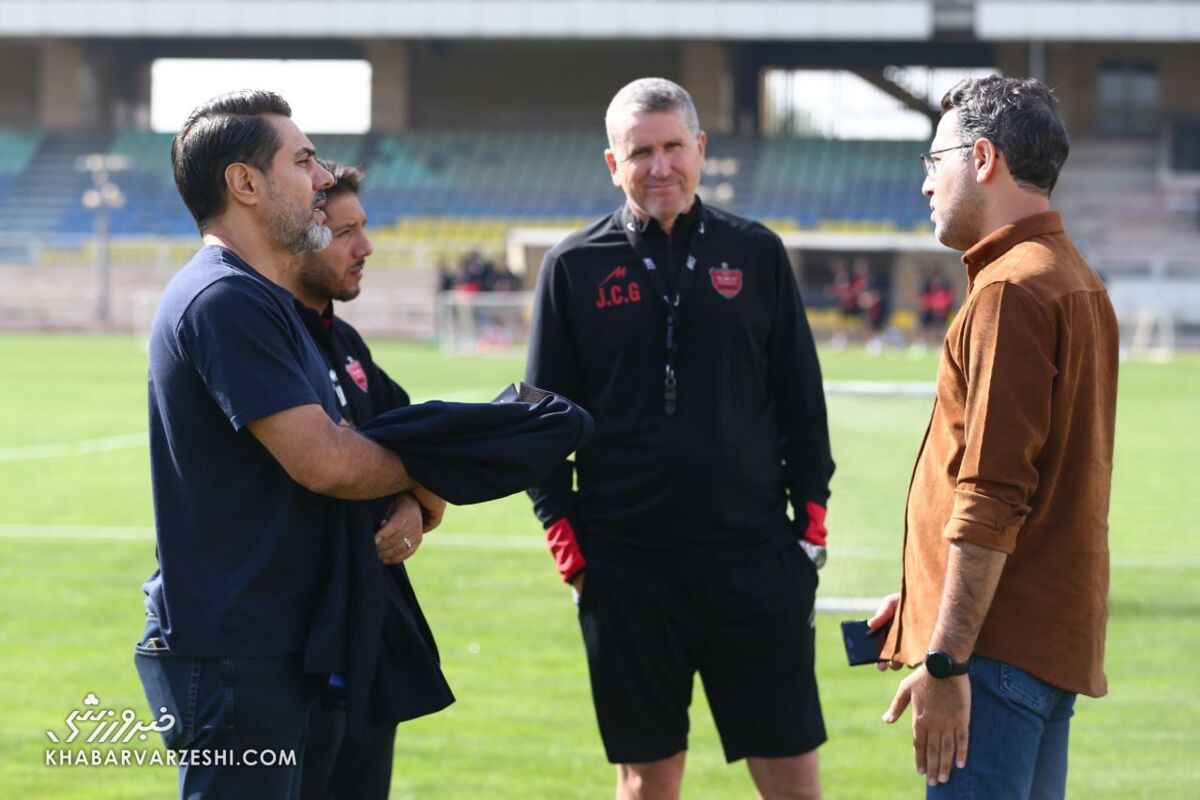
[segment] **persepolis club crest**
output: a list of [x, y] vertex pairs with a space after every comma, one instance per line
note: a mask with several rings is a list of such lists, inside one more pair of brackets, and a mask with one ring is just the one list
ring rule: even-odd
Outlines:
[[368, 385], [367, 376], [360, 362], [351, 356], [347, 356], [345, 370], [361, 391], [366, 392]]
[[713, 287], [720, 295], [727, 299], [731, 299], [739, 294], [743, 285], [743, 274], [740, 269], [730, 268], [727, 262], [722, 262], [720, 268], [711, 268], [709, 272], [710, 280]]

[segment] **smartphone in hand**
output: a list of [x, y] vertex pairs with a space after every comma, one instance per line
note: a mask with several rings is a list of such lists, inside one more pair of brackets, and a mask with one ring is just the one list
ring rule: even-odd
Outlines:
[[850, 666], [878, 663], [891, 621], [880, 628], [875, 630], [870, 629], [866, 620], [851, 620], [841, 622], [843, 640], [848, 660]]

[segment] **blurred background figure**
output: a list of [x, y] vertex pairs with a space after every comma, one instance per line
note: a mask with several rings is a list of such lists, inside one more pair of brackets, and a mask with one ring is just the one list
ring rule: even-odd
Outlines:
[[951, 284], [941, 273], [928, 268], [923, 274], [918, 304], [920, 312], [920, 329], [914, 334], [913, 347], [921, 352], [930, 346], [937, 346], [944, 336], [954, 301], [954, 293]]

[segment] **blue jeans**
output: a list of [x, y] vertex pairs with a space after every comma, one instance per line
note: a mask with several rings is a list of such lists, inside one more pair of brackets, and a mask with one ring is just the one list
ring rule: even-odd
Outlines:
[[1010, 664], [976, 655], [972, 658], [970, 674], [972, 700], [967, 765], [964, 769], [952, 769], [949, 783], [926, 789], [926, 800], [1061, 800], [1065, 794], [1068, 759], [1069, 726], [1077, 695], [1054, 687], [1029, 673]]
[[207, 798], [261, 800], [294, 800], [299, 794], [309, 711], [318, 694], [315, 678], [304, 674], [300, 655], [262, 658], [191, 658], [173, 654], [156, 639], [145, 636], [136, 648], [135, 663], [153, 718], [159, 718], [163, 707], [176, 721], [162, 736], [166, 747], [181, 757], [178, 775], [179, 797], [188, 800]]

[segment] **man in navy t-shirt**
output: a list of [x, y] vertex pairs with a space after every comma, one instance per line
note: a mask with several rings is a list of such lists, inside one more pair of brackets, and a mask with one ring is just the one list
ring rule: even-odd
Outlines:
[[377, 537], [379, 557], [387, 564], [406, 558], [413, 538], [439, 523], [445, 503], [412, 481], [399, 457], [344, 425], [321, 357], [297, 315], [292, 296], [283, 288], [301, 253], [322, 249], [331, 239], [322, 208], [331, 174], [316, 161], [313, 145], [291, 120], [287, 102], [270, 92], [244, 91], [216, 98], [194, 110], [174, 140], [171, 153], [176, 183], [204, 238], [204, 246], [165, 288], [151, 332], [149, 383], [150, 447], [159, 568], [146, 582], [148, 624], [134, 659], [153, 713], [175, 720], [163, 735], [168, 748], [200, 755], [180, 762], [181, 797], [296, 797], [310, 704], [319, 690], [319, 678], [304, 675], [301, 656], [322, 580], [324, 536], [332, 504], [329, 498], [366, 499], [400, 495]]

